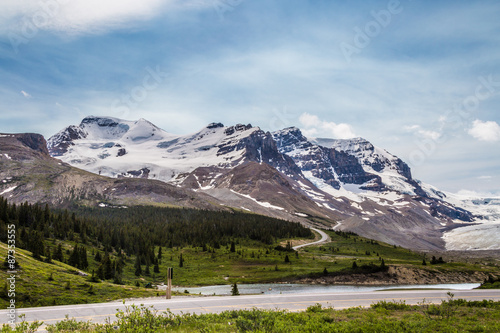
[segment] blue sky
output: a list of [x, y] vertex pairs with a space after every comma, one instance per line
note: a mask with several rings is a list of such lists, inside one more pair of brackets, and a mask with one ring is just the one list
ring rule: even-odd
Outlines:
[[291, 126], [301, 127], [307, 136], [344, 138], [361, 136], [399, 156], [412, 167], [414, 177], [448, 191], [466, 190], [500, 195], [500, 3], [496, 1], [352, 1], [190, 0], [3, 0], [0, 7], [0, 132], [38, 132], [48, 137], [70, 124], [78, 124], [86, 115], [108, 115], [132, 120], [144, 117], [169, 132], [181, 134], [193, 132], [216, 120], [225, 124], [250, 123], [269, 131]]

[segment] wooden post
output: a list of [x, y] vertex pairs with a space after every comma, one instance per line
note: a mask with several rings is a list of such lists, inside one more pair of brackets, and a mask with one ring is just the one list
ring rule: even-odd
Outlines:
[[170, 266], [167, 270], [167, 286], [166, 295], [166, 299], [171, 299], [171, 294], [172, 282], [171, 284], [172, 276], [172, 269]]
[[169, 295], [169, 299], [171, 298], [172, 288], [172, 284], [173, 272], [173, 268], [170, 268], [170, 274], [168, 283]]

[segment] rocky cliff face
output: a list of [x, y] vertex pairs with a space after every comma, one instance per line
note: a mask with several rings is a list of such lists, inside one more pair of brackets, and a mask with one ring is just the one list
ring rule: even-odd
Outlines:
[[341, 139], [337, 140], [319, 139], [318, 143], [323, 142], [326, 147], [334, 148], [334, 149], [345, 152], [352, 156], [356, 157], [361, 165], [363, 165], [366, 169], [375, 171], [376, 172], [382, 172], [385, 170], [393, 170], [410, 181], [412, 178], [409, 166], [400, 159], [384, 150], [376, 147], [364, 138], [355, 138], [353, 139]]
[[42, 135], [30, 133], [25, 133], [27, 134], [20, 134], [16, 136], [17, 140], [27, 147], [37, 152], [38, 152], [47, 157], [49, 156], [49, 152], [47, 148], [47, 143], [45, 139]]
[[337, 190], [341, 188], [341, 183], [356, 184], [362, 184], [368, 182], [378, 177], [365, 172], [355, 157], [344, 152], [314, 144], [304, 137], [299, 129], [295, 128], [289, 128], [281, 131], [274, 132], [273, 136], [278, 146], [279, 151], [284, 154], [290, 156], [300, 169], [304, 172], [308, 172], [312, 177], [323, 181]]
[[273, 133], [273, 136], [278, 145], [280, 152], [289, 155], [299, 167], [304, 172], [308, 173], [311, 178], [318, 179], [337, 190], [344, 184], [352, 184], [361, 185], [365, 184], [363, 188], [367, 188], [380, 191], [385, 188], [379, 176], [370, 173], [364, 170], [362, 165], [356, 156], [348, 152], [331, 147], [326, 147], [309, 140], [303, 136], [300, 130], [292, 127], [279, 131]]
[[416, 200], [428, 206], [431, 215], [438, 218], [461, 220], [469, 223], [474, 219], [471, 213], [430, 196], [422, 188], [419, 183], [412, 178], [409, 166], [397, 157], [380, 148], [376, 147], [363, 138], [357, 138], [345, 140], [327, 139], [314, 139], [310, 140], [304, 136], [298, 128], [291, 127], [272, 134], [281, 152], [290, 156], [299, 167], [305, 176], [313, 183], [327, 185], [321, 189], [335, 195], [335, 192], [329, 191], [328, 186], [337, 191], [338, 195], [342, 195], [340, 189], [351, 188], [355, 185], [354, 189], [360, 193], [366, 192], [370, 198], [371, 192], [380, 193], [394, 192], [400, 195], [409, 195], [414, 196]]
[[76, 126], [70, 126], [49, 139], [47, 146], [50, 152], [51, 156], [61, 156], [65, 154], [70, 146], [74, 145], [73, 141], [76, 140], [85, 138], [86, 134], [82, 129]]
[[0, 134], [1, 143], [0, 146], [0, 157], [11, 160], [14, 159], [29, 160], [37, 158], [40, 159], [45, 159], [50, 158], [49, 152], [47, 148], [47, 143], [45, 139], [42, 135], [31, 133], [23, 133], [19, 134]]

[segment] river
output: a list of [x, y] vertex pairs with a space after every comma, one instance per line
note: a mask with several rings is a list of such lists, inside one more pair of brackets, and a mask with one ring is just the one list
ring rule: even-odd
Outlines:
[[[379, 286], [365, 286], [343, 285], [320, 285], [298, 284], [242, 284], [238, 285], [238, 290], [241, 295], [256, 294], [283, 294], [306, 293], [341, 293], [356, 292], [375, 291], [395, 289], [438, 289], [461, 290], [470, 290], [479, 286], [479, 283], [466, 283], [464, 284], [446, 284], [424, 285], [401, 285]], [[191, 294], [212, 295], [231, 295], [231, 285], [220, 285], [216, 286], [194, 287], [191, 288], [181, 287], [171, 288], [175, 291], [182, 292], [186, 290]]]

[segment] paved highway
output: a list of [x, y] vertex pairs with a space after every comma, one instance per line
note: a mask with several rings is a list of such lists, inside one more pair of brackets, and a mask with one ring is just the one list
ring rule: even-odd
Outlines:
[[294, 245], [293, 250], [297, 250], [300, 248], [312, 245], [316, 245], [322, 243], [324, 243], [330, 240], [330, 237], [324, 232], [318, 229], [314, 228], [309, 228], [319, 233], [320, 234], [322, 238], [318, 241], [316, 241], [309, 243], [304, 244], [295, 246]]
[[[161, 312], [169, 309], [174, 313], [218, 313], [226, 310], [241, 309], [286, 309], [292, 311], [298, 311], [305, 310], [308, 306], [319, 303], [325, 307], [332, 306], [336, 309], [341, 309], [360, 306], [365, 307], [382, 300], [403, 300], [408, 304], [416, 304], [423, 301], [434, 303], [438, 303], [447, 298], [447, 290], [390, 290], [383, 291], [348, 293], [302, 294], [274, 295], [251, 295], [247, 296], [203, 297], [181, 296], [168, 300], [161, 298], [152, 298], [125, 302], [116, 302], [80, 305], [57, 306], [37, 308], [17, 309], [17, 315], [25, 314], [25, 321], [31, 322], [37, 320], [49, 324], [64, 320], [66, 315], [71, 318], [82, 321], [104, 322], [108, 318], [114, 320], [117, 309], [125, 310], [125, 306], [133, 304], [139, 305], [152, 306]], [[500, 290], [454, 290], [455, 298], [462, 298], [470, 300], [479, 300], [488, 299], [500, 301]], [[0, 323], [7, 323], [7, 310], [1, 310], [0, 315]]]

